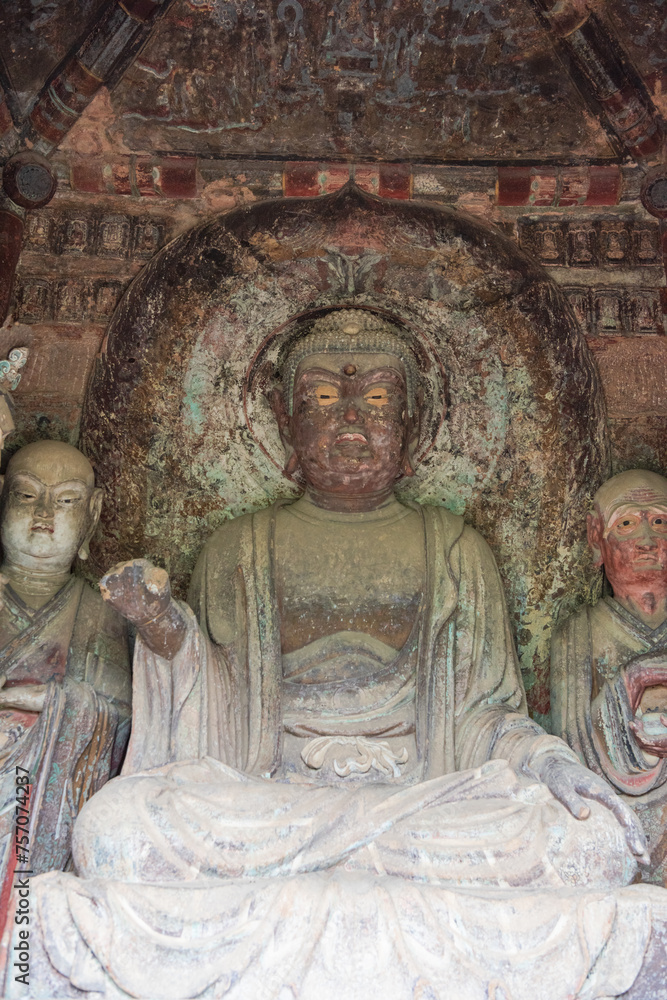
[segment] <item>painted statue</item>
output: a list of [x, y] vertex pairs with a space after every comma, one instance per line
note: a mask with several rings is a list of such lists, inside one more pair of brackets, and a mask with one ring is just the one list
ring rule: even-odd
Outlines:
[[434, 996], [561, 1000], [586, 982], [588, 998], [615, 996], [630, 988], [641, 966], [651, 931], [651, 900], [626, 889], [646, 848], [637, 820], [600, 777], [584, 768], [570, 748], [529, 720], [498, 573], [490, 550], [475, 531], [446, 509], [399, 503], [392, 492], [399, 477], [411, 475], [419, 417], [419, 375], [407, 335], [387, 321], [362, 310], [337, 310], [318, 319], [285, 349], [272, 402], [286, 450], [286, 470], [304, 480], [302, 498], [226, 522], [204, 547], [193, 577], [188, 607], [171, 599], [167, 574], [141, 560], [118, 565], [102, 580], [102, 594], [136, 626], [132, 735], [123, 776], [107, 785], [87, 804], [76, 823], [72, 850], [77, 875], [50, 873], [32, 886], [39, 916], [30, 977], [45, 996], [255, 997], [308, 1000], [385, 996], [390, 1000]]
[[22, 370], [25, 366], [29, 355], [28, 347], [19, 347], [11, 350], [7, 359], [0, 360], [0, 452], [2, 451], [6, 439], [15, 429], [13, 414], [14, 409], [11, 392], [17, 388], [21, 380]]
[[650, 879], [664, 884], [667, 879], [667, 600], [667, 479], [649, 471], [633, 470], [616, 475], [598, 490], [588, 522], [588, 537], [597, 565], [603, 566], [612, 594], [580, 610], [555, 632], [552, 645], [552, 714], [554, 731], [564, 737], [585, 763], [632, 803], [644, 824], [651, 850]]
[[[0, 629], [0, 857], [6, 892], [15, 866], [35, 872], [66, 868], [70, 857], [72, 823], [85, 801], [119, 769], [129, 734], [131, 688], [126, 623], [80, 578], [71, 573], [76, 555], [85, 559], [99, 516], [102, 494], [95, 486], [92, 466], [78, 450], [62, 442], [46, 441], [26, 445], [9, 460], [2, 494], [0, 520], [2, 543]], [[24, 839], [16, 839], [17, 774], [30, 784], [29, 826], [19, 831]]]

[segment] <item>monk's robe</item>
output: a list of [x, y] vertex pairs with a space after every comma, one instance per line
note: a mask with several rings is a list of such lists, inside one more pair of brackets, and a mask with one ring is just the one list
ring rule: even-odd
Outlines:
[[[125, 620], [107, 606], [88, 584], [73, 575], [57, 594], [38, 610], [29, 607], [7, 586], [4, 590], [4, 606], [0, 611], [0, 673], [7, 676], [6, 689], [24, 684], [47, 684], [42, 712], [0, 710], [0, 869], [5, 887], [15, 865], [37, 872], [66, 868], [70, 857], [72, 824], [81, 807], [109, 778], [119, 772], [129, 735], [131, 683]], [[16, 774], [28, 775], [30, 784], [29, 827], [19, 824], [27, 850], [16, 853]]]
[[648, 759], [636, 742], [630, 726], [634, 716], [621, 672], [623, 666], [639, 656], [667, 650], [667, 621], [653, 630], [611, 597], [605, 597], [594, 606], [585, 606], [555, 631], [552, 641], [552, 731], [567, 741], [586, 765], [606, 779], [638, 813], [647, 834], [651, 856], [651, 869], [643, 876], [662, 884], [666, 876], [667, 835], [667, 759]]

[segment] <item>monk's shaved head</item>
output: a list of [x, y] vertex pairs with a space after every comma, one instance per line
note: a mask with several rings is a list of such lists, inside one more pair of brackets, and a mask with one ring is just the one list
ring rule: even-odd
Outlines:
[[667, 504], [667, 479], [659, 474], [645, 470], [629, 470], [613, 477], [602, 485], [595, 495], [594, 502], [597, 511], [606, 524], [619, 508], [629, 505], [647, 506], [657, 504]]
[[94, 471], [88, 459], [78, 450], [72, 446], [63, 442], [51, 440], [46, 440], [28, 444], [15, 453], [9, 461], [6, 472], [7, 481], [19, 473], [28, 473], [35, 476], [46, 485], [50, 485], [77, 480], [92, 488], [94, 484]]

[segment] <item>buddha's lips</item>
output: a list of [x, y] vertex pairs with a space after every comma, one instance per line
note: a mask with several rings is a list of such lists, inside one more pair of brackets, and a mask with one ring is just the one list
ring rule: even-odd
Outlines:
[[48, 524], [40, 523], [36, 523], [31, 527], [30, 531], [47, 532], [53, 534], [54, 530], [53, 526]]
[[344, 432], [336, 437], [335, 444], [337, 444], [346, 441], [356, 442], [364, 444], [368, 443], [367, 439], [364, 435], [360, 433]]

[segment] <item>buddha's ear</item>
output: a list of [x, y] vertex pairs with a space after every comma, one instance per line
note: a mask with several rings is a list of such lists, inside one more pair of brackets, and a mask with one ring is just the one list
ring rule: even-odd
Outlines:
[[85, 537], [78, 551], [78, 557], [82, 560], [88, 559], [89, 555], [89, 544], [99, 521], [103, 497], [103, 490], [100, 488], [94, 488], [89, 499], [89, 526]]
[[588, 543], [593, 555], [594, 565], [598, 567], [603, 565], [603, 558], [601, 549], [601, 545], [604, 529], [604, 525], [603, 518], [602, 518], [597, 511], [588, 514], [587, 519], [587, 531]]
[[286, 475], [291, 477], [297, 470], [299, 466], [298, 459], [292, 445], [290, 430], [290, 418], [285, 405], [284, 395], [280, 389], [274, 388], [267, 395], [273, 412], [277, 422], [281, 440], [286, 454], [286, 463], [283, 471]]
[[403, 461], [402, 472], [403, 476], [410, 477], [414, 476], [417, 462], [416, 464], [415, 456], [418, 448], [420, 432], [419, 410], [418, 408], [409, 421], [408, 437]]
[[285, 444], [286, 436], [289, 440], [289, 428], [290, 418], [285, 405], [284, 396], [280, 388], [275, 387], [266, 394], [278, 425], [281, 438]]

